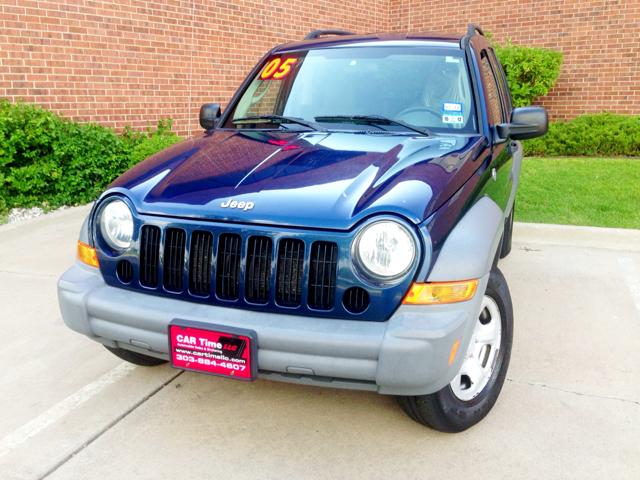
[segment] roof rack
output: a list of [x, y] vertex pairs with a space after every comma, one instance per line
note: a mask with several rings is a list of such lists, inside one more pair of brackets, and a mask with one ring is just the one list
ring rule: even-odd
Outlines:
[[323, 35], [356, 35], [355, 33], [346, 31], [338, 30], [314, 30], [305, 37], [305, 40], [310, 40], [319, 38]]
[[470, 24], [468, 28], [467, 35], [471, 36], [476, 34], [476, 30], [480, 35], [485, 36], [484, 32], [483, 31], [478, 25], [474, 24]]

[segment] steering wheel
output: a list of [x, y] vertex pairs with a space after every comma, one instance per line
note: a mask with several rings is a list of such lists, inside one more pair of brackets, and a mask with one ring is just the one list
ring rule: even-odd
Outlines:
[[432, 107], [422, 106], [418, 106], [416, 107], [410, 107], [402, 111], [394, 117], [398, 119], [404, 115], [411, 113], [418, 112], [425, 112], [432, 115], [436, 116], [441, 123], [443, 114], [436, 109]]

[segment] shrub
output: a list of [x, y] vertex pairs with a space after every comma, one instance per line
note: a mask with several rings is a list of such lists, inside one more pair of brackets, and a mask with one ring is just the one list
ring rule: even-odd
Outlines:
[[550, 123], [547, 135], [540, 138], [529, 140], [523, 142], [525, 156], [640, 156], [640, 117], [602, 113], [584, 115], [568, 122], [559, 121]]
[[53, 208], [58, 206], [82, 204], [94, 200], [115, 178], [140, 160], [180, 140], [174, 133], [170, 132], [171, 120], [161, 120], [156, 131], [148, 128], [146, 132], [134, 132], [130, 127], [120, 136], [112, 130], [95, 123], [80, 124], [38, 107], [20, 102], [12, 104], [3, 99], [0, 103], [0, 212], [13, 207], [29, 207], [42, 205]]
[[150, 156], [182, 140], [182, 138], [177, 137], [175, 133], [170, 132], [171, 122], [170, 118], [168, 121], [162, 120], [159, 121], [155, 133], [148, 129], [149, 133], [147, 136], [143, 136], [141, 140], [136, 141], [128, 157], [128, 169]]
[[563, 59], [563, 53], [549, 49], [512, 45], [509, 39], [504, 47], [491, 39], [490, 31], [487, 35], [494, 46], [497, 55], [505, 71], [513, 102], [515, 107], [529, 106], [536, 97], [546, 95], [550, 88], [554, 86], [560, 74], [560, 69]]

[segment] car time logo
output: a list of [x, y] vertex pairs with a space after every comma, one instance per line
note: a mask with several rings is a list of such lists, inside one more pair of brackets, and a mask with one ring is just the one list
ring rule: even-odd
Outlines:
[[229, 199], [226, 203], [221, 203], [221, 207], [224, 208], [228, 208], [235, 209], [233, 208], [241, 209], [245, 211], [250, 210], [254, 208], [254, 203], [252, 202], [248, 202], [240, 201], [242, 202], [233, 201], [233, 199]]

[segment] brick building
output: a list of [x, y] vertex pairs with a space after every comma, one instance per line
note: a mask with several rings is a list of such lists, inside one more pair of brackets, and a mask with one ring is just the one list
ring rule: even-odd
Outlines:
[[73, 118], [118, 127], [128, 124], [138, 127], [169, 117], [174, 119], [174, 130], [182, 135], [199, 130], [197, 112], [201, 103], [216, 101], [224, 105], [256, 61], [272, 46], [301, 38], [315, 28], [338, 28], [362, 33], [376, 31], [465, 31], [468, 23], [477, 23], [491, 31], [498, 42], [510, 37], [514, 44], [555, 48], [565, 53], [561, 77], [556, 87], [538, 103], [548, 108], [553, 119], [571, 118], [584, 113], [607, 111], [640, 115], [640, 45], [640, 0], [447, 0], [432, 1], [404, 0], [293, 0], [289, 2], [231, 0], [226, 2], [203, 0], [125, 0], [103, 1], [79, 0], [2, 0], [0, 8], [0, 97], [14, 101], [20, 98]]

